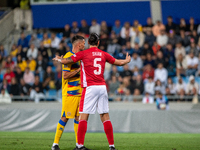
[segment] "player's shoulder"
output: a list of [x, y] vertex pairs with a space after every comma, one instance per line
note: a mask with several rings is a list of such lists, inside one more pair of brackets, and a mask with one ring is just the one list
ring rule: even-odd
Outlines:
[[75, 54], [70, 51], [66, 53], [63, 58], [66, 58], [71, 56]]

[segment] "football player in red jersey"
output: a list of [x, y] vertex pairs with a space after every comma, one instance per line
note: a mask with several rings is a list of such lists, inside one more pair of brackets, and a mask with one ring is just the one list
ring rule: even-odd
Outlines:
[[84, 142], [85, 136], [87, 129], [87, 123], [89, 114], [95, 114], [96, 110], [100, 115], [108, 141], [110, 150], [115, 150], [113, 132], [113, 128], [110, 119], [109, 115], [108, 96], [106, 88], [106, 85], [103, 74], [104, 74], [105, 64], [107, 62], [111, 64], [121, 66], [126, 64], [130, 62], [131, 58], [127, 52], [126, 59], [120, 60], [114, 58], [107, 53], [99, 49], [98, 48], [100, 41], [99, 37], [96, 33], [92, 33], [89, 38], [89, 42], [90, 48], [86, 50], [78, 52], [72, 56], [67, 58], [63, 58], [56, 56], [53, 60], [59, 61], [63, 64], [67, 64], [76, 62], [81, 60], [81, 83], [83, 90], [79, 108], [80, 118], [79, 116], [78, 139], [78, 146], [77, 150], [89, 150], [84, 147]]

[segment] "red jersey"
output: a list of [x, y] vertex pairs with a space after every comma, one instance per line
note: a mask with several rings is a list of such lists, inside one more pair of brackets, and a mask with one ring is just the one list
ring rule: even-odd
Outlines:
[[115, 57], [114, 59], [112, 56], [105, 52], [95, 47], [82, 51], [81, 51], [71, 56], [71, 59], [75, 62], [82, 60], [81, 61], [81, 85], [82, 87], [86, 87], [94, 85], [106, 85], [103, 74], [104, 74], [105, 64], [107, 62], [111, 63], [112, 65], [115, 61]]
[[8, 73], [5, 73], [4, 75], [4, 79], [6, 79], [9, 85], [10, 84], [11, 84], [12, 77], [13, 79], [15, 76], [16, 75], [12, 72]]

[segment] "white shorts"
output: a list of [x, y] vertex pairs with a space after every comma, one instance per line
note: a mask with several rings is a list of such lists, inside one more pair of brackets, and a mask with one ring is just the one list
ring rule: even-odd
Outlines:
[[108, 113], [109, 111], [108, 101], [108, 97], [107, 90], [105, 85], [100, 85], [98, 86], [91, 86], [84, 88], [83, 88], [81, 100], [80, 99], [79, 113], [91, 114], [95, 114], [97, 108], [97, 112], [100, 114]]

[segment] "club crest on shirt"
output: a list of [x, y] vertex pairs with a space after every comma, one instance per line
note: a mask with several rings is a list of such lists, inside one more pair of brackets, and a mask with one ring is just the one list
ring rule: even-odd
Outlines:
[[76, 57], [76, 54], [72, 55], [75, 57]]
[[67, 112], [67, 116], [71, 116], [71, 112]]

